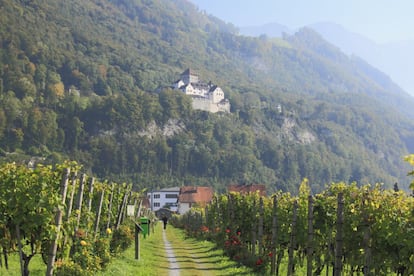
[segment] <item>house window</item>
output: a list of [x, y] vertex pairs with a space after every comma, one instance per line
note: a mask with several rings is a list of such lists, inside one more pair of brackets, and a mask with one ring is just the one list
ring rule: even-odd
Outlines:
[[178, 198], [178, 195], [176, 194], [167, 194], [166, 193], [165, 198]]
[[160, 198], [160, 194], [154, 194], [153, 197], [155, 199], [159, 199]]
[[160, 203], [158, 202], [154, 202], [154, 207], [160, 207]]

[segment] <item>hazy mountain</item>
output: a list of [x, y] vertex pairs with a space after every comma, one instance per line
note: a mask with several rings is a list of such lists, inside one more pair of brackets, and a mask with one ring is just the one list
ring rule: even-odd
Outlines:
[[[335, 181], [367, 183], [383, 182], [390, 187], [397, 181], [407, 188], [407, 166], [402, 160], [402, 156], [414, 150], [414, 100], [383, 73], [360, 58], [348, 55], [308, 27], [280, 38], [240, 36], [234, 26], [201, 12], [187, 0], [72, 0], [40, 0], [24, 1], [4, 0], [0, 8], [0, 161], [22, 161], [33, 156], [45, 158], [47, 163], [68, 158], [82, 162], [87, 170], [98, 176], [134, 183], [139, 186], [196, 185], [210, 185], [222, 190], [228, 183], [265, 183], [270, 190], [282, 189], [294, 192], [303, 177], [309, 177], [313, 191], [319, 191], [328, 183]], [[231, 104], [231, 114], [213, 114], [191, 110], [191, 98], [167, 88], [189, 67], [199, 73], [201, 79], [220, 85]]]
[[309, 25], [308, 26], [320, 33], [327, 40], [341, 48], [346, 53], [356, 55], [364, 59], [369, 63], [387, 74], [406, 91], [412, 95], [414, 95], [414, 79], [411, 73], [414, 69], [414, 41], [397, 41], [381, 44], [382, 43], [377, 43], [361, 35], [349, 31], [337, 24], [326, 22]]
[[281, 37], [284, 33], [288, 34], [292, 34], [294, 32], [289, 28], [281, 24], [275, 23], [270, 23], [265, 25], [257, 26], [244, 26], [239, 28], [240, 34], [250, 36], [259, 36], [263, 34], [272, 37]]
[[[322, 35], [326, 40], [339, 47], [345, 53], [349, 55], [355, 55], [365, 60], [370, 64], [388, 75], [400, 86], [408, 93], [414, 96], [414, 79], [411, 73], [414, 69], [414, 54], [412, 50], [414, 47], [414, 41], [395, 41], [387, 43], [377, 43], [360, 34], [352, 32], [337, 24], [329, 22], [318, 22], [308, 26]], [[272, 37], [282, 37], [283, 33], [291, 34], [298, 31], [277, 23], [270, 23], [264, 25], [258, 26], [240, 27], [240, 33], [244, 35], [258, 36], [265, 35]]]

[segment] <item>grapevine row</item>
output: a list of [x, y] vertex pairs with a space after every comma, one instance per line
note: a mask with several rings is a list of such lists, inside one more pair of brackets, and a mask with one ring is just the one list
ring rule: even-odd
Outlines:
[[2, 250], [3, 260], [0, 264], [8, 267], [8, 254], [18, 252], [20, 256], [22, 275], [29, 275], [29, 261], [37, 254], [41, 254], [47, 266], [46, 276], [58, 273], [61, 275], [79, 272], [83, 274], [91, 273], [104, 267], [109, 260], [111, 253], [115, 253], [122, 247], [125, 240], [132, 241], [132, 234], [128, 228], [122, 226], [125, 216], [127, 204], [134, 204], [137, 210], [140, 198], [138, 193], [133, 192], [130, 185], [101, 182], [92, 177], [79, 173], [82, 167], [74, 162], [66, 162], [53, 167], [40, 165], [33, 169], [12, 163], [3, 165], [0, 169], [0, 239]]
[[399, 275], [413, 275], [414, 268], [414, 198], [401, 191], [383, 190], [380, 185], [359, 187], [355, 184], [347, 185], [343, 183], [334, 184], [322, 193], [312, 196], [306, 179], [301, 185], [299, 195], [294, 197], [287, 193], [277, 193], [269, 197], [261, 197], [257, 194], [242, 195], [237, 193], [216, 196], [211, 204], [201, 212], [192, 212], [182, 217], [178, 224], [186, 228], [189, 233], [213, 240], [226, 251], [229, 256], [260, 271], [278, 275], [282, 264], [286, 263], [287, 274], [291, 276], [295, 273], [307, 271], [307, 275], [321, 275], [322, 271], [332, 271], [333, 275], [352, 275], [360, 273], [366, 275], [388, 275], [392, 273]]

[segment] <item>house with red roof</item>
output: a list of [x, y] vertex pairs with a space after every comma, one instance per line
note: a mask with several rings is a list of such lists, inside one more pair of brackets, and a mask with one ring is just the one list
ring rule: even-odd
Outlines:
[[258, 192], [260, 196], [266, 196], [266, 188], [264, 184], [247, 184], [249, 185], [243, 184], [232, 184], [234, 185], [229, 185], [227, 189], [229, 193], [230, 192], [235, 192], [243, 194], [255, 193]]
[[180, 192], [178, 198], [178, 213], [183, 214], [189, 211], [194, 206], [200, 207], [204, 207], [212, 201], [214, 193], [213, 189], [214, 188], [210, 187], [185, 186], [180, 188]]

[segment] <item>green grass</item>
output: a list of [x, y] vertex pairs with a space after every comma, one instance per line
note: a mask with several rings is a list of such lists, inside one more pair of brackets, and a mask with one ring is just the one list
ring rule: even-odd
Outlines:
[[[6, 269], [4, 265], [4, 259], [3, 255], [1, 255], [2, 261], [2, 265], [0, 268], [0, 275], [3, 276], [20, 276], [21, 274], [19, 259], [18, 253], [14, 253], [9, 255], [9, 259], [8, 262], [9, 266], [9, 270]], [[40, 255], [35, 255], [30, 262], [29, 267], [30, 275], [33, 276], [42, 275], [42, 276], [46, 274], [46, 266], [43, 261]]]
[[96, 275], [101, 276], [119, 275], [126, 276], [130, 275], [155, 276], [168, 275], [169, 264], [164, 248], [161, 228], [157, 225], [152, 233], [144, 239], [142, 235], [140, 235], [140, 260], [135, 260], [135, 248], [134, 244], [122, 254], [113, 259], [106, 269], [96, 274]]

